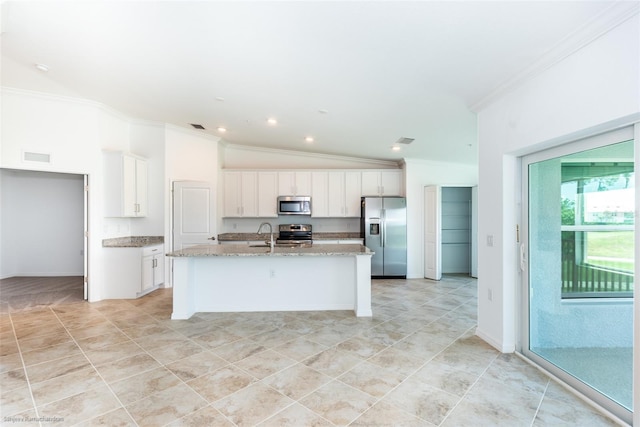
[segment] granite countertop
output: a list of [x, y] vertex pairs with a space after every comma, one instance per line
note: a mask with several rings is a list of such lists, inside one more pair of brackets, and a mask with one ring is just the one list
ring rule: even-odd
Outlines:
[[[268, 240], [268, 233], [256, 234], [258, 233], [223, 233], [218, 235], [218, 241], [264, 241], [266, 236]], [[313, 240], [329, 240], [352, 239], [360, 239], [361, 237], [359, 232], [312, 232]], [[277, 238], [278, 233], [274, 233], [274, 238]]]
[[244, 244], [230, 245], [203, 245], [191, 247], [165, 254], [170, 257], [209, 257], [232, 256], [254, 257], [255, 256], [338, 256], [371, 255], [375, 254], [370, 249], [362, 245], [356, 244], [330, 244], [314, 245], [303, 247], [277, 246], [272, 250], [268, 247], [254, 247]]
[[164, 236], [127, 236], [129, 237], [124, 237], [105, 239], [101, 242], [103, 247], [118, 248], [133, 248], [150, 246], [164, 243]]

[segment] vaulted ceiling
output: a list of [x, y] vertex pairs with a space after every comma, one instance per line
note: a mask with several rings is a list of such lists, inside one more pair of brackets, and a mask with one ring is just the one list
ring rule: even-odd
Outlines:
[[[232, 1], [52, 1], [7, 1], [2, 4], [2, 85], [95, 100], [137, 119], [164, 122], [180, 126], [203, 125], [204, 132], [219, 136], [227, 143], [388, 160], [411, 158], [476, 164], [478, 151], [475, 110], [545, 64], [544, 59], [565, 48], [617, 3], [610, 1]], [[396, 144], [400, 138], [414, 138], [410, 144]]]

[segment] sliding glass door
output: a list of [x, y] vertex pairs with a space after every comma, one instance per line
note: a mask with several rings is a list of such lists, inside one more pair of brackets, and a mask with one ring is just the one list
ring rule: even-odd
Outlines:
[[523, 158], [523, 247], [524, 307], [522, 353], [626, 421], [631, 421], [633, 369], [634, 216], [635, 192], [633, 130], [628, 128], [580, 141]]

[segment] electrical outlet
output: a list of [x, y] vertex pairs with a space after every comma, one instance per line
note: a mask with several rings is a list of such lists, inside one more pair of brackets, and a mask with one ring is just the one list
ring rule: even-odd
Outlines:
[[270, 278], [275, 278], [275, 270], [271, 269], [270, 272]]
[[487, 235], [486, 238], [487, 246], [489, 247], [493, 247], [494, 242], [493, 241], [493, 235]]

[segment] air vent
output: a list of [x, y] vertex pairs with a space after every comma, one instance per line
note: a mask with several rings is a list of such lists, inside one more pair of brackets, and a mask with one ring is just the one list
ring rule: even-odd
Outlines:
[[203, 130], [205, 129], [203, 125], [191, 123], [191, 126], [196, 129]]
[[51, 155], [48, 153], [43, 153], [23, 151], [23, 161], [31, 162], [50, 163], [51, 163]]
[[398, 144], [403, 144], [407, 145], [412, 143], [415, 139], [414, 138], [410, 138], [402, 137], [395, 143]]

